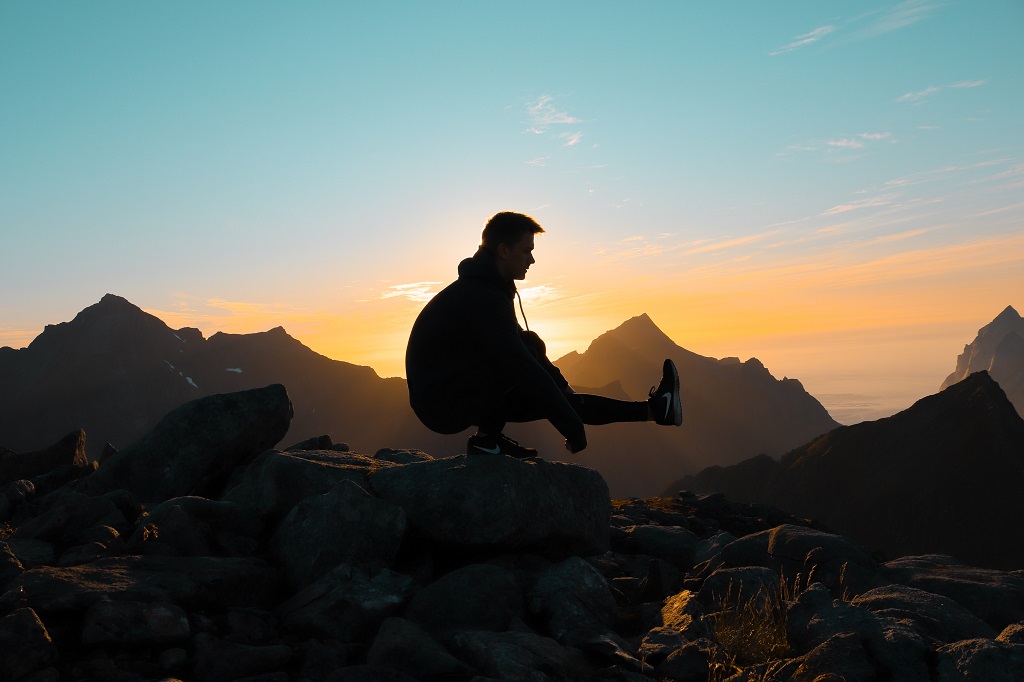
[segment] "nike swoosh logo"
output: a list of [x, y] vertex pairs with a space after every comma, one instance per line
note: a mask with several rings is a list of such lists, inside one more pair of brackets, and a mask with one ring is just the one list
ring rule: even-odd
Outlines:
[[501, 451], [500, 447], [489, 448], [485, 448], [480, 446], [476, 446], [476, 449], [482, 452], [490, 454], [500, 454]]
[[671, 393], [666, 393], [661, 397], [666, 401], [665, 410], [665, 418], [668, 418], [671, 407], [671, 403], [672, 397]]

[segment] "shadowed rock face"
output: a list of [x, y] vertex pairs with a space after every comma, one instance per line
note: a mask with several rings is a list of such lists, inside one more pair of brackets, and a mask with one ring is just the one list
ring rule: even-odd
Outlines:
[[937, 552], [951, 554], [973, 564], [1005, 568], [1024, 566], [1024, 546], [1009, 539], [1019, 535], [1017, 516], [1009, 505], [1024, 485], [1024, 422], [987, 372], [979, 372], [892, 417], [837, 429], [795, 450], [777, 462], [761, 457], [732, 467], [708, 469], [673, 486], [702, 491], [718, 491], [736, 499], [777, 505], [793, 513], [814, 518], [888, 556]]

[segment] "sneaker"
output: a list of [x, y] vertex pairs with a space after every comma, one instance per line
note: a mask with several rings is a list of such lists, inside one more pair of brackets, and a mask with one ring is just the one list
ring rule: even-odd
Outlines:
[[682, 422], [681, 404], [679, 390], [679, 379], [678, 372], [674, 363], [671, 359], [665, 359], [663, 367], [663, 377], [658, 387], [650, 390], [648, 403], [657, 423], [661, 425], [670, 425], [679, 426]]
[[536, 457], [538, 453], [536, 449], [521, 446], [518, 442], [503, 435], [503, 434], [485, 436], [475, 435], [470, 437], [467, 446], [467, 455], [507, 455], [519, 459], [526, 459]]

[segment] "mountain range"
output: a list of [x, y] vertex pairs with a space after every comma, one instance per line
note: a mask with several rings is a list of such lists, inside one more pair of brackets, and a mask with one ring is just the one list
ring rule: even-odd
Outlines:
[[[213, 334], [208, 340], [195, 328], [173, 329], [123, 298], [109, 294], [70, 321], [49, 326], [25, 349], [0, 348], [0, 445], [18, 452], [42, 449], [80, 427], [87, 433], [90, 457], [96, 459], [107, 442], [120, 449], [142, 436], [168, 411], [194, 398], [281, 383], [287, 388], [296, 412], [287, 438], [298, 441], [321, 433], [346, 442], [354, 451], [371, 453], [381, 448], [417, 448], [441, 457], [464, 451], [465, 437], [437, 435], [425, 429], [411, 412], [405, 379], [380, 377], [373, 369], [332, 359], [314, 352], [280, 328], [253, 334]], [[758, 360], [716, 359], [701, 356], [677, 346], [644, 314], [597, 338], [585, 353], [570, 353], [556, 362], [577, 390], [639, 400], [647, 398], [647, 388], [659, 382], [662, 359], [672, 357], [681, 371], [684, 425], [677, 429], [645, 424], [622, 424], [592, 427], [587, 450], [570, 457], [556, 431], [545, 422], [510, 427], [548, 458], [576, 461], [601, 471], [616, 496], [652, 494], [664, 488], [665, 482], [710, 465], [728, 465], [759, 453], [778, 456], [839, 425], [796, 379], [776, 380]]]
[[903, 412], [881, 420], [840, 427], [786, 454], [780, 461], [764, 455], [727, 467], [711, 467], [675, 483], [667, 489], [722, 493], [737, 501], [777, 505], [790, 513], [814, 519], [888, 557], [928, 553], [945, 553], [975, 565], [999, 568], [1018, 568], [1024, 564], [1024, 546], [1019, 541], [1018, 497], [1024, 485], [1024, 422], [998, 383], [984, 369], [918, 402]]

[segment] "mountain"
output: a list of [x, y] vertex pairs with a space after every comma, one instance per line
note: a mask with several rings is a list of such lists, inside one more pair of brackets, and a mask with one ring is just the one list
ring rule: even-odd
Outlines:
[[785, 455], [779, 462], [762, 456], [731, 467], [712, 467], [671, 486], [701, 492], [720, 492], [738, 501], [773, 504], [792, 514], [814, 518], [830, 528], [888, 556], [928, 553], [950, 554], [975, 565], [1007, 568], [1024, 566], [1024, 545], [1016, 541], [1020, 533], [1018, 499], [1024, 484], [1024, 422], [993, 377], [982, 370], [888, 418], [836, 429]]
[[296, 412], [290, 432], [297, 441], [324, 432], [364, 451], [407, 444], [428, 448], [440, 439], [418, 424], [409, 408], [405, 380], [380, 378], [371, 368], [333, 360], [310, 350], [279, 327], [263, 333], [240, 335], [218, 333], [207, 339], [195, 328], [173, 329], [123, 298], [110, 294], [80, 312], [72, 321], [49, 326], [25, 349], [2, 348], [0, 354], [0, 384], [6, 388], [0, 396], [0, 444], [18, 451], [36, 450], [81, 427], [87, 432], [90, 455], [95, 458], [106, 441], [122, 448], [144, 434], [167, 412], [185, 402], [206, 395], [250, 389], [280, 382], [287, 387]]
[[957, 359], [956, 370], [946, 378], [941, 386], [942, 390], [964, 379], [971, 373], [986, 370], [1001, 386], [1020, 414], [1024, 414], [1024, 320], [1012, 306], [1008, 306], [990, 323], [980, 329], [976, 338], [964, 347], [964, 351]]
[[839, 425], [796, 379], [776, 379], [756, 358], [743, 362], [736, 358], [716, 359], [702, 356], [678, 346], [646, 315], [639, 315], [595, 339], [585, 353], [570, 353], [554, 362], [574, 387], [609, 386], [633, 400], [645, 400], [651, 387], [659, 382], [664, 358], [673, 358], [679, 371], [684, 420], [681, 428], [658, 427], [651, 424], [617, 424], [589, 428], [589, 446], [575, 460], [597, 468], [621, 484], [616, 494], [644, 495], [659, 492], [669, 480], [713, 464], [731, 464], [760, 453], [778, 456]]
[[[195, 328], [174, 329], [120, 297], [109, 294], [68, 322], [49, 326], [25, 349], [0, 348], [0, 445], [21, 452], [42, 449], [74, 430], [85, 429], [90, 457], [97, 459], [106, 441], [121, 449], [143, 435], [167, 412], [188, 401], [211, 394], [241, 391], [280, 382], [287, 388], [296, 413], [286, 438], [293, 442], [324, 433], [347, 443], [357, 452], [373, 453], [382, 448], [417, 448], [441, 457], [464, 452], [465, 437], [433, 434], [419, 423], [409, 406], [406, 381], [399, 378], [380, 378], [371, 368], [333, 360], [311, 350], [280, 327], [254, 334], [213, 334], [208, 340]], [[646, 423], [590, 427], [589, 448], [573, 456], [564, 449], [561, 437], [547, 422], [509, 426], [509, 434], [539, 448], [546, 459], [574, 461], [592, 466], [602, 472], [615, 495], [646, 495], [662, 490], [668, 481], [711, 464], [729, 464], [758, 453], [779, 455], [838, 425], [795, 379], [776, 380], [758, 361], [717, 360], [696, 355], [677, 346], [644, 314], [597, 338], [584, 354], [572, 353], [557, 361], [576, 390], [623, 399], [646, 399], [648, 387], [659, 382], [663, 358], [672, 356], [681, 370], [684, 426], [669, 429]]]

